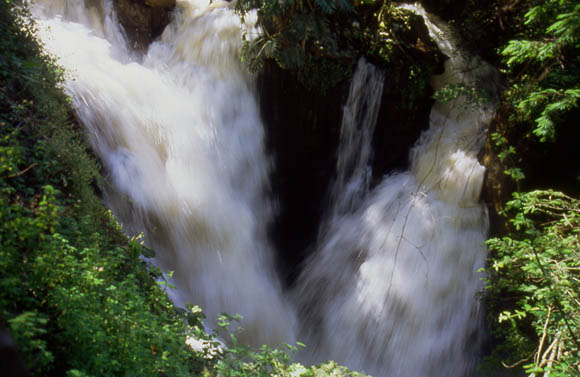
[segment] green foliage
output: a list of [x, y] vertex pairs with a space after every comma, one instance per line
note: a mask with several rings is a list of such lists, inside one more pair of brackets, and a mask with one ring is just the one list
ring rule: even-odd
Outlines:
[[359, 56], [365, 55], [374, 62], [383, 67], [387, 67], [395, 79], [402, 77], [400, 85], [409, 99], [409, 108], [418, 95], [422, 95], [431, 73], [430, 69], [418, 64], [413, 57], [417, 42], [416, 25], [422, 23], [420, 17], [407, 10], [399, 8], [388, 0], [380, 1], [369, 0], [352, 2], [343, 0], [284, 1], [274, 0], [241, 0], [236, 3], [236, 8], [243, 19], [250, 10], [256, 9], [258, 13], [258, 24], [264, 33], [255, 39], [245, 35], [241, 55], [250, 72], [255, 73], [261, 70], [266, 60], [273, 60], [282, 68], [296, 73], [296, 77], [307, 89], [324, 93], [352, 75], [353, 68]]
[[[169, 372], [173, 375], [189, 375], [199, 368], [198, 358], [184, 346], [186, 329], [162, 290], [154, 281], [141, 261], [130, 253], [131, 244], [123, 248], [106, 245], [107, 239], [96, 232], [90, 236], [90, 246], [80, 249], [75, 248], [66, 237], [58, 233], [60, 226], [59, 216], [62, 211], [53, 188], [48, 185], [35, 211], [25, 211], [28, 216], [15, 210], [19, 207], [4, 208], [3, 216], [1, 265], [4, 271], [11, 272], [0, 280], [3, 294], [0, 298], [2, 317], [6, 318], [17, 340], [21, 340], [29, 366], [38, 372], [50, 370], [50, 363], [40, 361], [56, 356], [59, 361], [66, 360], [65, 370], [75, 369], [89, 376], [125, 374], [129, 371], [135, 375], [148, 375], [161, 372]], [[43, 312], [31, 317], [31, 312], [15, 314], [24, 309]], [[37, 352], [47, 357], [38, 359]], [[37, 339], [37, 335], [46, 335], [46, 338]], [[29, 331], [38, 326], [36, 332]], [[24, 303], [20, 297], [27, 297]]]
[[[503, 167], [503, 172], [514, 181], [518, 190], [526, 184], [525, 180], [526, 175], [534, 177], [534, 173], [527, 170], [526, 154], [540, 155], [548, 149], [547, 143], [556, 143], [559, 128], [574, 127], [580, 110], [578, 106], [580, 95], [580, 4], [577, 0], [535, 0], [528, 2], [513, 2], [506, 4], [505, 8], [514, 12], [510, 32], [516, 32], [497, 52], [502, 57], [503, 71], [508, 85], [503, 94], [502, 103], [490, 142]], [[541, 187], [546, 187], [543, 181]], [[567, 133], [574, 132], [568, 129]]]
[[29, 361], [28, 366], [34, 374], [39, 374], [48, 369], [54, 360], [54, 356], [48, 349], [47, 342], [44, 338], [47, 333], [46, 327], [49, 320], [47, 316], [33, 311], [26, 311], [8, 320], [9, 327], [15, 340], [20, 346], [20, 351], [26, 355]]
[[[504, 339], [502, 345], [496, 349], [496, 357], [516, 366], [522, 365], [526, 372], [533, 376], [547, 372], [551, 376], [580, 376], [580, 201], [555, 191], [534, 191], [527, 193], [515, 193], [512, 201], [508, 202], [505, 211], [510, 217], [515, 230], [510, 236], [489, 239], [488, 245], [494, 256], [490, 269], [492, 283], [489, 287], [492, 299], [493, 319], [496, 335]], [[514, 307], [506, 308], [500, 301], [509, 297]]]
[[546, 0], [542, 1], [534, 1], [524, 17], [526, 28], [521, 38], [512, 40], [500, 51], [505, 58], [505, 73], [513, 77], [513, 85], [506, 93], [506, 100], [514, 104], [514, 119], [522, 121], [533, 119], [535, 124], [532, 132], [542, 141], [554, 141], [556, 136], [556, 125], [568, 116], [572, 110], [577, 109], [580, 96], [580, 2], [576, 0]]
[[[298, 71], [300, 81], [323, 91], [335, 85], [349, 76], [354, 58], [353, 53], [349, 49], [339, 45], [341, 31], [333, 21], [333, 18], [352, 11], [353, 7], [349, 1], [343, 0], [287, 1], [268, 0], [262, 1], [250, 0], [236, 2], [236, 9], [243, 18], [251, 9], [258, 9], [259, 23], [265, 33], [256, 39], [250, 39], [245, 35], [241, 54], [249, 69], [253, 73], [258, 71], [262, 68], [265, 59], [271, 59], [277, 62], [281, 68]], [[339, 61], [348, 63], [345, 65], [335, 63]], [[327, 75], [330, 68], [331, 74]]]
[[442, 103], [447, 103], [460, 97], [464, 99], [466, 105], [476, 108], [479, 108], [489, 103], [490, 101], [489, 95], [480, 87], [475, 85], [467, 85], [463, 83], [459, 83], [457, 84], [449, 84], [438, 90], [433, 96], [436, 101]]
[[[509, 218], [510, 229], [505, 236], [490, 239], [488, 312], [489, 322], [496, 345], [486, 364], [497, 371], [499, 364], [530, 376], [580, 376], [580, 246], [578, 234], [580, 227], [580, 201], [553, 190], [522, 192], [525, 176], [525, 153], [541, 154], [544, 143], [557, 141], [559, 127], [575, 127], [580, 91], [580, 3], [576, 0], [536, 0], [520, 3], [522, 25], [513, 27], [519, 34], [497, 51], [502, 55], [507, 85], [496, 129], [490, 138], [505, 173], [516, 182], [516, 190], [502, 212]], [[541, 182], [546, 187], [551, 182]]]
[[[401, 108], [413, 109], [419, 100], [425, 99], [426, 88], [430, 87], [430, 81], [435, 66], [440, 62], [437, 48], [430, 38], [422, 17], [389, 1], [375, 3], [375, 7], [380, 4], [380, 7], [361, 19], [361, 35], [360, 40], [363, 46], [363, 53], [380, 66], [385, 67], [398, 90], [402, 93], [404, 100]], [[429, 52], [431, 61], [427, 61], [420, 51]]]
[[225, 316], [220, 317], [220, 328], [217, 332], [223, 336], [229, 334], [229, 346], [222, 348], [222, 356], [215, 365], [215, 376], [220, 377], [234, 377], [257, 376], [261, 377], [280, 376], [321, 377], [364, 377], [363, 374], [351, 371], [344, 367], [338, 365], [332, 361], [308, 368], [298, 363], [292, 363], [291, 355], [297, 352], [299, 348], [304, 348], [305, 344], [299, 343], [295, 346], [286, 345], [286, 350], [273, 349], [265, 345], [261, 347], [259, 351], [254, 351], [249, 347], [239, 343], [234, 335], [228, 329], [232, 322], [241, 319], [237, 317]]

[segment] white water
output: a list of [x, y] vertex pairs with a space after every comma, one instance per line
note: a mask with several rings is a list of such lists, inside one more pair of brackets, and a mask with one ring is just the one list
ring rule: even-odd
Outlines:
[[372, 141], [379, 111], [384, 81], [384, 73], [362, 58], [358, 62], [351, 84], [347, 101], [344, 107], [337, 157], [336, 179], [332, 187], [330, 219], [350, 212], [359, 206], [361, 201], [368, 193], [372, 176], [370, 162], [372, 151]]
[[[268, 183], [269, 162], [264, 153], [264, 133], [256, 104], [252, 79], [243, 72], [238, 55], [244, 27], [225, 2], [215, 1], [210, 7], [204, 2], [180, 0], [175, 19], [159, 41], [152, 45], [141, 63], [127, 53], [119, 29], [106, 27], [115, 23], [111, 12], [100, 12], [77, 1], [48, 1], [37, 2], [34, 12], [40, 20], [41, 37], [49, 51], [60, 57], [59, 63], [71, 72], [66, 86], [82, 124], [87, 128], [94, 148], [104, 163], [116, 188], [108, 193], [108, 203], [130, 232], [144, 232], [147, 244], [157, 251], [156, 261], [165, 271], [174, 271], [173, 282], [179, 289], [172, 293], [178, 305], [188, 301], [203, 308], [211, 324], [221, 312], [240, 313], [244, 316], [242, 339], [253, 344], [294, 342], [295, 318], [291, 308], [283, 301], [279, 284], [273, 272], [271, 250], [264, 231], [273, 213], [265, 195]], [[110, 1], [106, 1], [97, 8], [111, 9]]]
[[[486, 108], [474, 108], [460, 97], [445, 105], [439, 103], [433, 107], [430, 118], [430, 128], [423, 134], [410, 154], [411, 170], [386, 177], [357, 208], [350, 211], [335, 211], [332, 206], [342, 206], [340, 197], [331, 207], [333, 215], [328, 227], [323, 230], [314, 255], [307, 261], [294, 294], [302, 326], [300, 339], [311, 346], [303, 356], [313, 362], [334, 359], [356, 370], [362, 370], [375, 376], [403, 377], [457, 377], [470, 375], [473, 371], [477, 346], [477, 331], [480, 325], [478, 294], [482, 289], [482, 275], [477, 271], [483, 266], [486, 253], [484, 243], [488, 226], [487, 210], [478, 202], [485, 169], [476, 160], [494, 110], [492, 103]], [[441, 27], [430, 21], [422, 10], [415, 6], [413, 10], [423, 14], [434, 39], [444, 53], [450, 56], [443, 75], [433, 78], [432, 86], [437, 90], [447, 84], [459, 83], [474, 85], [490, 79], [493, 87], [493, 71], [476, 61], [461, 56]], [[339, 156], [338, 176], [365, 174], [366, 164], [359, 165], [360, 173], [345, 172]], [[347, 198], [358, 188], [342, 189]], [[340, 178], [333, 190], [342, 184]], [[342, 126], [357, 127], [347, 122]]]
[[[283, 296], [272, 267], [271, 247], [264, 232], [273, 212], [266, 195], [270, 165], [263, 146], [264, 132], [258, 113], [252, 79], [243, 72], [238, 55], [243, 29], [253, 27], [241, 24], [226, 2], [180, 0], [173, 22], [142, 60], [131, 55], [108, 0], [92, 0], [88, 8], [77, 0], [37, 0], [35, 10], [47, 49], [60, 57], [60, 63], [71, 72], [65, 86], [96, 150], [107, 168], [115, 187], [107, 195], [108, 203], [130, 233], [144, 231], [147, 244], [157, 251], [156, 263], [166, 270], [175, 271], [173, 282], [179, 288], [171, 293], [179, 305], [187, 301], [202, 306], [211, 322], [221, 312], [242, 313], [246, 330], [241, 339], [253, 344], [291, 342], [297, 338], [310, 346], [301, 357], [312, 362], [332, 359], [377, 376], [439, 377], [468, 375], [475, 361], [468, 346], [479, 325], [476, 295], [483, 288], [478, 270], [484, 263], [487, 214], [479, 199], [484, 169], [476, 160], [493, 109], [472, 109], [459, 100], [432, 108], [431, 125], [411, 152], [411, 170], [387, 177], [369, 193], [371, 140], [377, 116], [383, 79], [381, 73], [365, 62], [359, 64], [345, 110], [335, 186], [331, 189], [332, 204], [313, 257], [309, 260], [292, 295], [302, 321], [298, 330], [293, 308]], [[436, 24], [427, 22], [442, 51], [452, 57], [447, 63], [445, 74], [432, 80], [436, 89], [448, 83], [477, 83], [489, 72], [473, 70], [473, 61], [463, 58]]]

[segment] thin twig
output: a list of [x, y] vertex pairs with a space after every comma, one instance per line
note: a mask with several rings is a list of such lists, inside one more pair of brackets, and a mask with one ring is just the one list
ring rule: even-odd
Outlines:
[[534, 356], [534, 352], [532, 352], [527, 358], [520, 360], [517, 362], [513, 364], [509, 365], [505, 364], [505, 362], [503, 361], [501, 361], [502, 366], [509, 369], [514, 368], [517, 366], [518, 366], [527, 361]]
[[540, 360], [540, 356], [547, 334], [547, 330], [550, 319], [551, 313], [551, 306], [548, 307], [548, 312], [546, 321], [543, 328], [543, 331], [540, 343], [537, 352], [536, 360], [535, 360], [538, 365]]
[[20, 176], [24, 174], [28, 171], [39, 164], [35, 163], [32, 163], [31, 165], [17, 173], [10, 175], [9, 175], [3, 178], [14, 178]]

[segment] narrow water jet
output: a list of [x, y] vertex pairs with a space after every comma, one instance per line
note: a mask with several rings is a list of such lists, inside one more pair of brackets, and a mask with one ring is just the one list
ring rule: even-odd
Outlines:
[[372, 141], [379, 111], [384, 82], [384, 73], [361, 57], [358, 63], [350, 86], [348, 98], [344, 108], [337, 155], [336, 178], [332, 188], [330, 201], [331, 205], [330, 218], [350, 212], [361, 204], [359, 203], [368, 193], [372, 176], [371, 166], [372, 148]]

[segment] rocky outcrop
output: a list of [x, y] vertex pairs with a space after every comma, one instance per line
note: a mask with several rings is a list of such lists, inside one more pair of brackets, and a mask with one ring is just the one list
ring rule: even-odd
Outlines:
[[114, 0], [114, 6], [120, 23], [123, 27], [135, 51], [145, 51], [147, 47], [153, 40], [159, 36], [170, 21], [170, 12], [175, 6], [176, 0]]
[[462, 40], [462, 48], [468, 50], [482, 58], [489, 63], [497, 65], [500, 57], [497, 53], [497, 48], [503, 46], [512, 36], [520, 33], [521, 20], [512, 18], [522, 13], [522, 8], [527, 7], [527, 2], [519, 0], [508, 0], [499, 2], [494, 0], [465, 1], [461, 0], [421, 0], [420, 2], [426, 10], [444, 20], [453, 23], [456, 30], [460, 31], [459, 36]]

